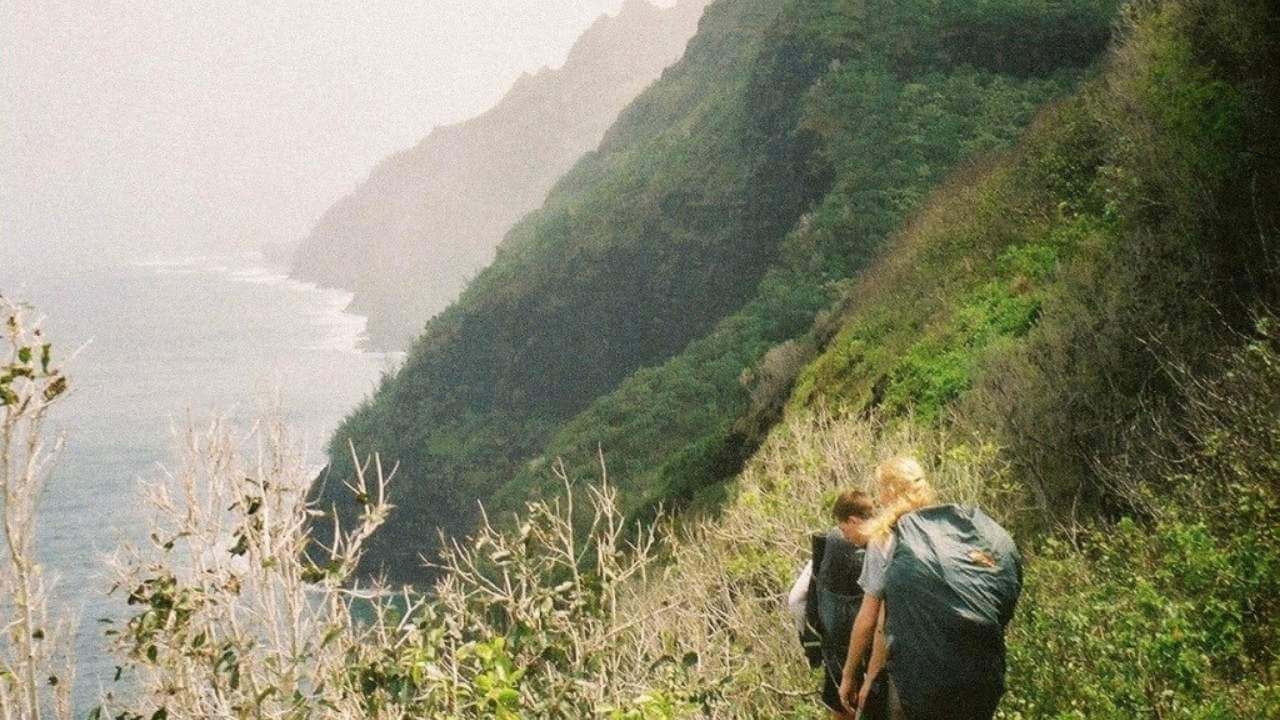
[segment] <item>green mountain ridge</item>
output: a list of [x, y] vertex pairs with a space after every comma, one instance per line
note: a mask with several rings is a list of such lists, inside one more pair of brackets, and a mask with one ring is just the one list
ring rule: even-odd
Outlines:
[[678, 58], [695, 28], [707, 0], [686, 0], [662, 9], [645, 0], [626, 0], [614, 16], [601, 16], [578, 38], [560, 67], [522, 75], [494, 107], [469, 120], [433, 129], [422, 141], [381, 161], [358, 186], [328, 209], [287, 259], [292, 277], [352, 291], [351, 310], [368, 317], [367, 333], [372, 344], [390, 350], [404, 350], [428, 320], [457, 297], [470, 277], [489, 263], [504, 234], [521, 217], [538, 206], [551, 186], [582, 154], [596, 147], [622, 108]]
[[[347, 444], [399, 462], [397, 509], [371, 545], [366, 567], [402, 580], [422, 579], [418, 558], [432, 555], [438, 527], [452, 536], [469, 530], [478, 500], [495, 510], [512, 509], [554, 485], [548, 465], [563, 456], [573, 477], [588, 476], [601, 447], [633, 510], [712, 497], [776, 419], [782, 387], [760, 388], [770, 369], [756, 367], [768, 349], [791, 339], [805, 347], [814, 317], [953, 167], [1011, 143], [1043, 102], [1068, 90], [1107, 42], [1114, 2], [992, 3], [976, 16], [969, 3], [800, 2], [722, 0], [709, 7], [683, 59], [624, 111], [601, 145], [555, 185], [545, 204], [512, 229], [493, 262], [415, 343], [403, 368], [345, 421], [331, 444], [330, 478], [350, 474]], [[356, 509], [331, 490], [320, 498], [349, 514]], [[1002, 43], [1007, 36], [1020, 38], [1015, 55]], [[744, 370], [757, 386], [743, 386]]]

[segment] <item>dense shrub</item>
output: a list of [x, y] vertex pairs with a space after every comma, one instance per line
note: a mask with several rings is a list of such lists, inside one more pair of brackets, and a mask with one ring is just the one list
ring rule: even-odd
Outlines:
[[1071, 536], [1045, 538], [1028, 563], [1028, 589], [1011, 641], [1012, 694], [1006, 705], [1007, 717], [1168, 718], [1258, 718], [1275, 716], [1280, 710], [1276, 681], [1280, 666], [1280, 469], [1276, 463], [1280, 440], [1275, 429], [1280, 415], [1280, 344], [1273, 320], [1266, 320], [1259, 335], [1231, 354], [1211, 377], [1178, 373], [1182, 419], [1137, 439], [1124, 463], [1103, 469], [1107, 476], [1147, 517], [1082, 528]]
[[[1276, 102], [1274, 70], [1258, 66], [1261, 58], [1276, 56], [1276, 43], [1222, 23], [1250, 16], [1263, 25], [1270, 16], [1257, 5], [1210, 2], [1206, 0], [1134, 6], [1125, 43], [1117, 50], [1105, 83], [1085, 93], [1081, 133], [1061, 150], [1095, 158], [1096, 165], [1078, 182], [1065, 182], [1052, 197], [1071, 224], [1088, 230], [1044, 304], [1040, 322], [1025, 344], [988, 363], [970, 408], [972, 417], [996, 429], [1021, 473], [1033, 479], [1042, 504], [1060, 515], [1081, 505], [1110, 509], [1118, 499], [1108, 494], [1096, 466], [1124, 454], [1124, 437], [1168, 401], [1176, 386], [1158, 358], [1172, 359], [1196, 369], [1235, 333], [1248, 328], [1253, 307], [1275, 302], [1280, 211], [1273, 194], [1241, 193], [1241, 188], [1280, 188], [1272, 120], [1259, 110]], [[1056, 164], [1043, 163], [1047, 172], [1057, 174]]]

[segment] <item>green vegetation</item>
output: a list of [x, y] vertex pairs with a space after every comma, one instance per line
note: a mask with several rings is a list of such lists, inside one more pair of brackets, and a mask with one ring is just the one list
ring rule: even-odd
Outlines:
[[[991, 18], [1019, 18], [1017, 34], [1071, 28], [1072, 22], [1035, 22], [1036, 12], [1096, 12], [1059, 4], [942, 3], [898, 26], [887, 8], [876, 32], [844, 34], [860, 3], [785, 8], [761, 45], [794, 37], [847, 52], [806, 86], [795, 126], [829, 186], [788, 230], [745, 304], [660, 365], [636, 371], [571, 419], [543, 427], [550, 439], [499, 497], [509, 507], [553, 467], [564, 486], [595, 475], [596, 442], [623, 491], [620, 510], [643, 517], [657, 501], [693, 501], [722, 511], [711, 517], [686, 516], [667, 536], [662, 568], [617, 588], [625, 600], [626, 674], [589, 675], [613, 697], [654, 703], [618, 711], [634, 717], [813, 717], [813, 687], [792, 637], [779, 630], [777, 602], [806, 553], [802, 545], [834, 489], [863, 481], [877, 458], [906, 451], [921, 457], [945, 499], [980, 503], [1014, 532], [1026, 555], [1026, 592], [1008, 637], [1010, 669], [1003, 718], [1261, 718], [1280, 714], [1280, 434], [1280, 296], [1280, 128], [1272, 119], [1280, 101], [1280, 16], [1264, 1], [1167, 0], [1126, 5], [1102, 66], [1069, 96], [1048, 102], [1013, 148], [1007, 147], [1037, 105], [1070, 82], [1029, 56], [975, 55]], [[514, 667], [534, 666], [544, 648], [499, 607], [488, 606], [485, 642], [504, 637]], [[937, 49], [948, 7], [966, 40], [963, 60]], [[522, 710], [542, 701], [546, 679], [525, 675], [509, 697]], [[588, 562], [584, 576], [601, 583], [611, 574]], [[929, 144], [951, 131], [947, 154]], [[606, 652], [590, 668], [621, 662]], [[599, 617], [587, 604], [570, 617]], [[868, 38], [888, 38], [882, 56]], [[932, 28], [912, 42], [911, 27]]]
[[[151, 547], [118, 568], [137, 614], [118, 631], [117, 650], [142, 691], [123, 716], [574, 718], [815, 717], [815, 683], [778, 606], [835, 491], [866, 482], [877, 460], [907, 452], [920, 458], [944, 501], [979, 503], [1014, 534], [1025, 555], [1025, 592], [1008, 634], [1009, 676], [999, 718], [1241, 720], [1280, 716], [1280, 123], [1280, 13], [1266, 0], [1136, 0], [1120, 10], [1110, 51], [1087, 71], [1115, 8], [1105, 3], [946, 0], [791, 2], [723, 0], [713, 5], [685, 60], [628, 111], [607, 139], [509, 239], [500, 258], [420, 340], [404, 369], [349, 419], [335, 441], [332, 474], [348, 472], [336, 449], [348, 441], [401, 462], [389, 505], [379, 467], [359, 470], [344, 532], [317, 558], [299, 458], [268, 428], [271, 453], [248, 468], [223, 438], [190, 443], [185, 499], [154, 492], [160, 524]], [[353, 598], [357, 569], [389, 562], [406, 578], [434, 526], [475, 533], [437, 553], [433, 592]], [[24, 673], [1, 675], [0, 691], [38, 696], [29, 653]], [[475, 498], [524, 509], [509, 523], [471, 515]], [[662, 501], [721, 512], [670, 517], [654, 509]], [[22, 341], [10, 366], [35, 368], [38, 345]], [[30, 393], [34, 370], [4, 385]], [[316, 499], [338, 502], [337, 481]], [[173, 572], [183, 554], [198, 564]]]
[[[658, 504], [713, 503], [780, 413], [793, 373], [773, 366], [784, 357], [798, 368], [819, 341], [809, 335], [815, 318], [945, 177], [961, 164], [1010, 145], [1045, 101], [1070, 89], [1106, 42], [1115, 3], [1102, 0], [1034, 6], [1012, 1], [986, 3], [976, 17], [970, 3], [723, 0], [711, 5], [684, 59], [626, 110], [601, 147], [560, 182], [543, 207], [512, 230], [494, 262], [415, 344], [404, 367], [346, 421], [332, 442], [328, 502], [341, 500], [338, 479], [350, 475], [348, 444], [399, 462], [399, 507], [371, 544], [368, 567], [384, 566], [397, 579], [422, 578], [419, 555], [431, 556], [437, 525], [450, 535], [467, 532], [478, 500], [498, 510], [516, 510], [530, 497], [558, 489], [547, 469], [562, 458], [573, 477], [591, 473], [603, 448], [628, 510], [646, 515]], [[1020, 52], [1011, 55], [1001, 36], [1018, 37]], [[790, 341], [793, 352], [765, 355], [773, 346]]]
[[292, 254], [290, 274], [297, 278], [352, 291], [351, 309], [367, 317], [366, 332], [371, 343], [386, 350], [405, 350], [430, 318], [456, 299], [470, 278], [486, 265], [508, 230], [527, 213], [540, 207], [549, 190], [587, 151], [595, 149], [621, 110], [681, 56], [708, 0], [687, 0], [661, 9], [645, 0], [628, 0], [613, 17], [600, 16], [570, 48], [561, 67], [522, 76], [496, 105], [467, 121], [435, 129], [415, 145], [391, 155], [374, 167], [366, 180], [327, 210]]
[[[631, 493], [667, 499], [694, 491], [680, 480], [735, 472], [730, 436], [748, 426], [768, 437], [725, 489], [724, 511], [713, 519], [684, 519], [661, 579], [631, 585], [635, 634], [658, 647], [645, 661], [688, 657], [697, 674], [632, 672], [604, 680], [620, 694], [672, 700], [676, 709], [651, 716], [812, 717], [814, 700], [793, 638], [778, 631], [777, 602], [804, 556], [802, 543], [834, 488], [862, 481], [877, 458], [908, 450], [924, 459], [944, 498], [981, 503], [1014, 532], [1027, 554], [1026, 590], [1010, 634], [1010, 692], [1000, 710], [1004, 718], [1259, 718], [1279, 713], [1280, 636], [1279, 448], [1280, 346], [1277, 323], [1280, 139], [1270, 117], [1278, 103], [1276, 14], [1263, 3], [1171, 0], [1128, 6], [1101, 74], [1043, 112], [1014, 149], [953, 172], [943, 187], [900, 206], [909, 221], [871, 262], [869, 245], [844, 247], [854, 281], [822, 288], [841, 297], [805, 334], [758, 353], [735, 406], [737, 422], [644, 404], [703, 368], [715, 368], [712, 343], [739, 330], [750, 311], [740, 311], [665, 365], [636, 374], [560, 434], [610, 428], [620, 445], [670, 442], [669, 464], [611, 467], [611, 476], [658, 478]], [[843, 191], [834, 172], [831, 189], [780, 245], [780, 258], [811, 258], [821, 273], [840, 257], [816, 232], [859, 201], [860, 184]], [[882, 79], [865, 73], [847, 101], [865, 103]], [[807, 94], [807, 114], [829, 100], [821, 84]], [[762, 412], [782, 396], [784, 422], [775, 425]], [[719, 396], [710, 383], [692, 397], [714, 408]], [[760, 285], [762, 295], [786, 271], [772, 268]], [[900, 125], [862, 150], [876, 151], [901, 131]], [[632, 426], [627, 406], [653, 413]], [[570, 459], [570, 478], [593, 474]], [[665, 421], [675, 438], [644, 428]], [[861, 226], [851, 213], [844, 233]], [[842, 109], [832, 119], [860, 117]]]
[[66, 707], [71, 695], [66, 681], [74, 674], [59, 652], [70, 635], [68, 624], [47, 610], [51, 584], [46, 581], [37, 558], [38, 506], [62, 442], [45, 443], [44, 430], [51, 410], [68, 394], [69, 381], [53, 348], [27, 306], [0, 295], [0, 520], [4, 529], [0, 536], [0, 623], [6, 629], [0, 635], [0, 708], [7, 715], [40, 720], [44, 708], [54, 706]]
[[988, 170], [957, 178], [886, 252], [884, 261], [861, 278], [844, 302], [840, 329], [813, 364], [798, 375], [792, 409], [822, 403], [858, 412], [877, 407], [928, 422], [958, 408], [962, 421], [991, 432], [1037, 490], [1039, 505], [1048, 512], [1109, 501], [1091, 466], [1122, 451], [1122, 431], [1145, 422], [1172, 387], [1159, 358], [1195, 365], [1249, 326], [1254, 312], [1275, 303], [1269, 205], [1261, 188], [1274, 181], [1267, 158], [1275, 134], [1265, 116], [1273, 98], [1264, 66], [1273, 51], [1268, 43], [1230, 19], [1248, 17], [1248, 9], [1168, 2], [1157, 10], [1130, 9], [1123, 44], [1110, 56], [1106, 76], [1045, 113], [1013, 156]]
[[[1272, 112], [1277, 103], [1275, 35], [1276, 15], [1262, 4], [1186, 1], [1131, 5], [1103, 77], [1045, 113], [1011, 157], [953, 180], [845, 296], [837, 330], [816, 360], [798, 374], [788, 413], [799, 418], [825, 407], [851, 419], [876, 413], [923, 433], [941, 429], [950, 437], [914, 450], [943, 468], [979, 448], [996, 447], [1003, 469], [991, 470], [978, 497], [1014, 529], [1028, 552], [1027, 593], [1010, 635], [1011, 690], [1001, 712], [1009, 718], [1268, 717], [1280, 712], [1276, 529], [1280, 524], [1280, 493], [1275, 462], [1278, 350], [1275, 319], [1280, 170]], [[734, 503], [725, 515], [752, 511], [755, 501]]]
[[1111, 487], [1126, 498], [1137, 513], [1111, 523], [1093, 523], [1041, 539], [1027, 576], [1028, 594], [1012, 631], [1010, 663], [1016, 692], [1006, 705], [1007, 717], [1100, 717], [1257, 718], [1274, 716], [1280, 708], [1277, 676], [1280, 666], [1280, 495], [1275, 462], [1278, 436], [1273, 428], [1280, 401], [1280, 345], [1273, 318], [1266, 320], [1255, 336], [1217, 363], [1206, 378], [1179, 373], [1178, 422], [1165, 433], [1145, 434], [1126, 461], [1101, 468]]

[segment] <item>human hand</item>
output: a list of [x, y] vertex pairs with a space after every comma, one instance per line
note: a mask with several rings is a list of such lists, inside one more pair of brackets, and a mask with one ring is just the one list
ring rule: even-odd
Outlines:
[[860, 712], [865, 706], [873, 685], [874, 678], [868, 676], [862, 685], [857, 697], [857, 707]]
[[846, 674], [842, 678], [838, 693], [841, 704], [848, 713], [856, 715], [857, 711], [855, 704], [857, 700], [854, 694], [854, 681], [852, 676]]

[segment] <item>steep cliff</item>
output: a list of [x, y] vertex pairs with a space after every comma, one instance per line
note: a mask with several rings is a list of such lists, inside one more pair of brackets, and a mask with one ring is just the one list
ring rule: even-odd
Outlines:
[[491, 261], [496, 247], [515, 221], [541, 204], [552, 184], [586, 152], [595, 148], [622, 108], [680, 57], [707, 0], [683, 0], [671, 8], [659, 8], [644, 0], [627, 0], [616, 16], [602, 16], [578, 39], [562, 67], [523, 75], [495, 107], [474, 119], [436, 129], [419, 143], [382, 161], [362, 184], [327, 211], [292, 256], [291, 273], [298, 278], [354, 291], [353, 310], [369, 316], [369, 337], [381, 348], [402, 349], [420, 332], [426, 320], [455, 299], [469, 278]]

